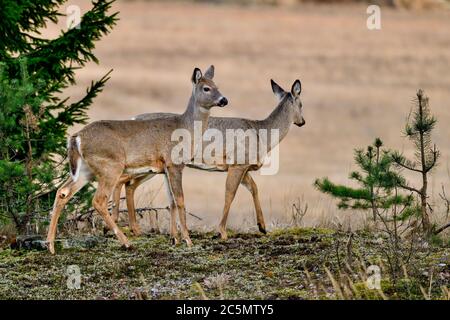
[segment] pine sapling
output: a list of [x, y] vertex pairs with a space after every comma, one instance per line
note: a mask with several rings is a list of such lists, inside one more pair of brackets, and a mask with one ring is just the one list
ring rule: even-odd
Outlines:
[[351, 172], [349, 178], [357, 182], [360, 187], [351, 187], [344, 185], [335, 184], [327, 178], [319, 179], [315, 180], [315, 186], [321, 191], [339, 199], [338, 208], [343, 209], [354, 209], [371, 210], [374, 222], [379, 215], [378, 208], [388, 209], [395, 204], [411, 204], [412, 197], [393, 193], [394, 188], [401, 184], [405, 184], [404, 178], [393, 169], [393, 162], [390, 153], [382, 149], [383, 143], [378, 137], [372, 145], [368, 146], [366, 150], [360, 149], [355, 149], [355, 161], [361, 171]]
[[417, 173], [420, 175], [422, 182], [420, 187], [413, 187], [401, 180], [400, 186], [404, 189], [416, 193], [420, 199], [420, 206], [421, 222], [423, 230], [426, 234], [432, 233], [432, 226], [429, 214], [429, 206], [427, 201], [428, 197], [428, 176], [431, 171], [436, 165], [440, 154], [436, 147], [436, 145], [432, 144], [431, 135], [437, 121], [435, 117], [431, 114], [429, 107], [429, 100], [422, 90], [417, 91], [414, 108], [407, 121], [405, 128], [405, 134], [409, 140], [413, 142], [415, 149], [415, 160], [408, 160], [404, 155], [397, 151], [392, 153], [392, 157], [398, 168]]

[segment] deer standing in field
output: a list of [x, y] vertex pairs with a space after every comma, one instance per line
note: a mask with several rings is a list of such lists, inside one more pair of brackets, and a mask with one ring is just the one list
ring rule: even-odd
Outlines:
[[[252, 120], [239, 118], [223, 117], [210, 117], [208, 124], [208, 129], [218, 129], [225, 138], [227, 129], [241, 129], [245, 131], [249, 129], [255, 129], [256, 132], [261, 129], [270, 130], [272, 129], [279, 130], [279, 140], [271, 142], [267, 147], [268, 151], [275, 147], [287, 134], [292, 123], [300, 127], [304, 125], [305, 121], [303, 117], [303, 109], [300, 97], [301, 89], [301, 82], [297, 79], [293, 84], [290, 92], [286, 92], [277, 84], [271, 79], [272, 90], [279, 100], [278, 105], [266, 119], [262, 120]], [[259, 199], [257, 186], [249, 172], [261, 169], [262, 163], [253, 163], [227, 164], [225, 157], [211, 165], [207, 165], [191, 163], [186, 166], [202, 170], [227, 172], [225, 196], [225, 204], [223, 210], [223, 216], [219, 226], [219, 232], [222, 239], [227, 239], [226, 225], [229, 211], [237, 190], [240, 184], [244, 185], [252, 194], [255, 209], [258, 228], [262, 233], [266, 233], [266, 229], [263, 215]], [[115, 188], [113, 199], [114, 203], [113, 214], [113, 218], [117, 221], [119, 213], [119, 207], [121, 188], [125, 183], [126, 197], [130, 226], [134, 233], [138, 235], [140, 231], [136, 221], [134, 202], [134, 194], [137, 187], [145, 181], [152, 178], [155, 174], [155, 172], [145, 176], [141, 176], [136, 179], [129, 179], [125, 176]], [[176, 115], [169, 113], [147, 113], [135, 117], [136, 120], [149, 119], [170, 118]], [[247, 154], [245, 160], [249, 159]]]
[[93, 122], [69, 138], [68, 145], [68, 155], [70, 166], [70, 177], [57, 191], [47, 238], [49, 251], [53, 253], [58, 219], [63, 208], [74, 194], [90, 181], [96, 178], [98, 186], [93, 199], [93, 206], [103, 218], [108, 228], [112, 230], [125, 248], [131, 248], [128, 239], [119, 228], [108, 212], [107, 203], [114, 188], [124, 174], [134, 177], [151, 173], [164, 173], [167, 181], [171, 203], [175, 203], [171, 211], [171, 235], [174, 242], [178, 242], [176, 224], [176, 210], [179, 215], [182, 237], [186, 242], [188, 246], [192, 245], [186, 224], [186, 217], [182, 184], [182, 174], [184, 163], [173, 162], [171, 154], [172, 148], [178, 143], [172, 140], [172, 133], [178, 129], [185, 129], [192, 133], [194, 129], [194, 123], [198, 121], [202, 123], [202, 127], [206, 129], [211, 108], [215, 106], [224, 107], [229, 101], [222, 95], [210, 76], [213, 66], [203, 75], [199, 69], [195, 68], [192, 77], [193, 88], [189, 107], [183, 114], [172, 117], [148, 120], [102, 121]]

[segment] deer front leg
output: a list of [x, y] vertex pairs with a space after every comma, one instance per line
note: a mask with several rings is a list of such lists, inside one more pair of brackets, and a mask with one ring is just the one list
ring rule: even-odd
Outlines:
[[225, 198], [225, 202], [223, 212], [223, 216], [221, 222], [219, 226], [219, 231], [221, 238], [225, 240], [228, 238], [226, 228], [227, 220], [230, 208], [235, 196], [236, 192], [241, 181], [247, 169], [248, 168], [236, 167], [229, 167], [226, 182]]
[[169, 182], [167, 178], [167, 175], [164, 175], [164, 177], [165, 185], [169, 202], [170, 212], [171, 217], [170, 222], [170, 232], [172, 241], [174, 245], [177, 245], [179, 242], [178, 238], [178, 234], [176, 222], [176, 216], [177, 210], [175, 200], [172, 193]]
[[[138, 177], [133, 179], [128, 179], [125, 184], [126, 196], [127, 209], [128, 213], [130, 227], [134, 235], [139, 236], [141, 232], [139, 225], [137, 222], [135, 207], [135, 203], [134, 196], [136, 190], [143, 182], [153, 178], [156, 174], [148, 174], [150, 175]], [[151, 227], [153, 228], [153, 224]]]
[[158, 212], [156, 211], [152, 212], [149, 212], [149, 220], [150, 232], [153, 233], [159, 234], [160, 232], [158, 220]]
[[169, 183], [170, 191], [175, 202], [177, 211], [178, 211], [180, 221], [181, 233], [183, 239], [189, 247], [193, 246], [190, 238], [189, 233], [187, 226], [186, 219], [186, 214], [184, 202], [184, 198], [182, 186], [182, 176], [183, 166], [170, 166], [166, 168], [166, 176]]
[[141, 232], [139, 225], [137, 222], [136, 214], [135, 209], [134, 196], [136, 188], [144, 182], [147, 178], [147, 176], [142, 176], [144, 177], [139, 177], [132, 180], [125, 185], [126, 195], [126, 200], [130, 227], [134, 235], [138, 236], [142, 233]]
[[[149, 214], [149, 220], [150, 232], [153, 233], [159, 233], [158, 216], [158, 212], [156, 211], [154, 212], [150, 211]], [[140, 178], [138, 178], [133, 180], [132, 183], [134, 189], [133, 192], [133, 196], [134, 198], [134, 193], [137, 187], [141, 185], [142, 183], [151, 179], [157, 174], [153, 173], [152, 173]], [[133, 210], [133, 214], [135, 217], [134, 219], [136, 220], [136, 218], [134, 207]], [[130, 220], [132, 219], [131, 216], [130, 216]], [[129, 210], [129, 215], [130, 215], [130, 211]]]
[[244, 176], [241, 182], [247, 189], [251, 192], [254, 203], [255, 209], [258, 228], [261, 233], [266, 234], [266, 228], [264, 218], [261, 207], [258, 194], [258, 189], [256, 184], [252, 177], [251, 177], [249, 172], [247, 172]]
[[63, 209], [67, 203], [75, 194], [78, 191], [88, 182], [84, 177], [79, 177], [78, 181], [74, 181], [70, 178], [64, 182], [62, 186], [57, 191], [52, 212], [51, 213], [51, 220], [48, 231], [47, 238], [48, 248], [51, 254], [55, 254], [54, 242], [56, 235], [58, 221], [61, 213]]

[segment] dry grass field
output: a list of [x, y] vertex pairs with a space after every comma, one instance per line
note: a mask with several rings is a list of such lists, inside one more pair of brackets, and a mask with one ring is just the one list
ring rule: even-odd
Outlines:
[[[402, 129], [416, 90], [422, 87], [430, 97], [432, 109], [439, 121], [434, 138], [442, 153], [439, 167], [432, 175], [432, 197], [437, 201], [442, 182], [449, 187], [450, 145], [450, 13], [442, 11], [410, 11], [382, 8], [382, 30], [372, 32], [366, 28], [366, 5], [303, 5], [287, 7], [222, 5], [131, 1], [119, 1], [113, 6], [120, 14], [120, 20], [114, 31], [97, 46], [96, 53], [102, 64], [92, 64], [79, 72], [78, 86], [65, 93], [75, 99], [81, 95], [91, 80], [99, 78], [113, 67], [112, 79], [90, 110], [91, 119], [126, 119], [143, 112], [183, 112], [190, 94], [190, 76], [194, 66], [205, 68], [211, 64], [216, 65], [216, 79], [222, 91], [230, 99], [230, 106], [221, 110], [214, 109], [212, 115], [245, 117], [259, 119], [266, 117], [275, 106], [276, 100], [271, 91], [269, 79], [273, 78], [287, 89], [297, 77], [302, 80], [304, 113], [307, 124], [301, 128], [293, 127], [281, 145], [280, 172], [274, 176], [254, 175], [259, 187], [267, 223], [272, 226], [289, 222], [292, 203], [299, 198], [310, 207], [303, 223], [308, 226], [342, 224], [346, 229], [352, 215], [352, 227], [361, 226], [360, 214], [337, 212], [334, 202], [314, 189], [312, 185], [315, 178], [326, 176], [341, 182], [346, 181], [348, 173], [353, 166], [353, 148], [371, 143], [379, 135], [387, 146], [410, 153], [413, 147], [402, 136]], [[200, 222], [188, 217], [193, 228], [213, 228], [220, 219], [224, 195], [225, 174], [201, 172], [187, 168], [184, 183], [187, 209], [205, 218]], [[255, 227], [251, 195], [243, 187], [238, 193], [230, 214], [230, 228]], [[159, 176], [144, 186], [139, 193], [138, 205], [144, 205], [153, 199], [153, 204], [166, 206], [165, 189], [158, 192], [163, 182]], [[58, 34], [58, 30], [50, 28], [49, 33]]]

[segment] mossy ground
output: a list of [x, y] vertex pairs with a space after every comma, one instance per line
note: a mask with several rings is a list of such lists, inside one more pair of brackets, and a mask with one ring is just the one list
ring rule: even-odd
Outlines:
[[[325, 271], [325, 267], [337, 274], [340, 269], [336, 251], [336, 241], [344, 242], [348, 238], [347, 234], [325, 229], [291, 229], [272, 232], [267, 235], [253, 234], [234, 234], [226, 241], [213, 238], [213, 233], [192, 233], [193, 248], [189, 249], [184, 245], [172, 246], [167, 235], [150, 235], [131, 239], [135, 249], [131, 251], [123, 251], [113, 237], [91, 249], [61, 249], [55, 256], [43, 251], [22, 251], [0, 248], [0, 299], [135, 299], [139, 298], [158, 299], [201, 299], [203, 294], [209, 298], [242, 299], [311, 299], [336, 297], [332, 284]], [[448, 286], [448, 248], [438, 247], [422, 261], [426, 270], [432, 267], [441, 275], [436, 277], [433, 292], [438, 299], [441, 295], [441, 286]], [[374, 241], [367, 234], [357, 234], [352, 250], [368, 264], [378, 259], [374, 249]], [[404, 292], [397, 292], [397, 288], [383, 280], [382, 286], [393, 298], [421, 298], [420, 291], [415, 290], [412, 296], [410, 285]], [[81, 289], [68, 289], [67, 282], [68, 278], [67, 267], [76, 264], [81, 270]], [[361, 293], [360, 298], [381, 298], [374, 292], [369, 292], [364, 283], [355, 283]], [[421, 281], [426, 288], [428, 278], [424, 277]], [[308, 276], [315, 278], [310, 282]]]

